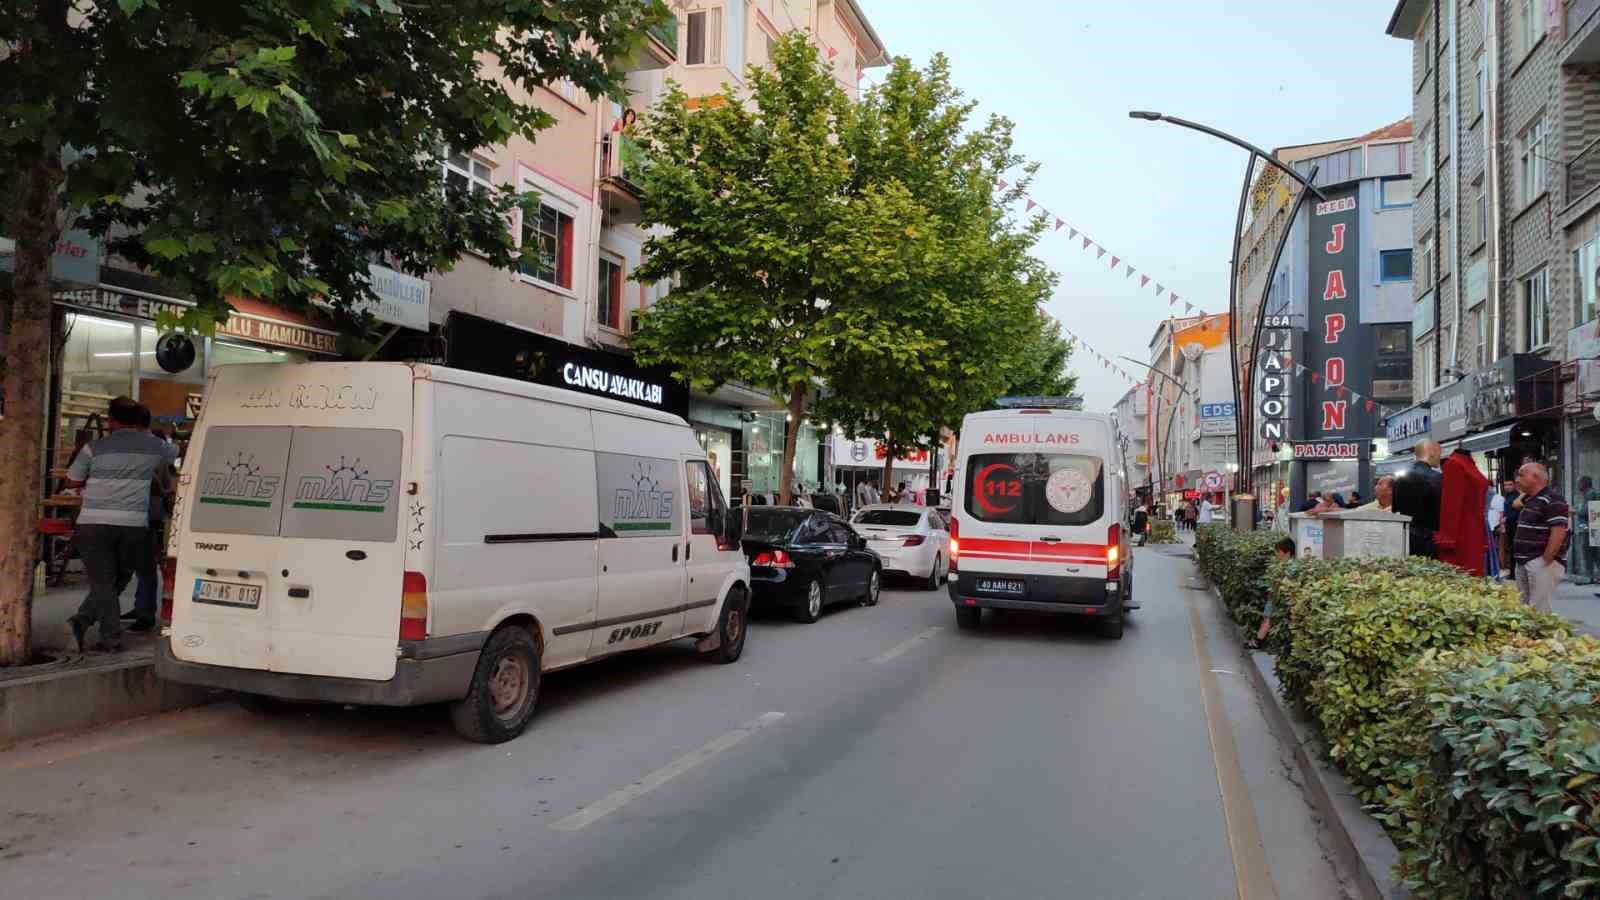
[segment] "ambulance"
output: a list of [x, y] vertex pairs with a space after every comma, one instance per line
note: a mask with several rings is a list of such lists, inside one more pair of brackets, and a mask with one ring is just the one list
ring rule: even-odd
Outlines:
[[967, 415], [960, 432], [951, 508], [948, 588], [960, 629], [978, 629], [984, 609], [1072, 615], [1093, 619], [1105, 637], [1121, 639], [1127, 612], [1138, 607], [1132, 599], [1133, 579], [1122, 441], [1113, 416], [1081, 412], [1077, 398], [1025, 398], [1015, 406]]
[[457, 732], [474, 741], [496, 743], [519, 735], [535, 710], [542, 674], [620, 653], [686, 638], [711, 662], [734, 663], [744, 648], [751, 575], [739, 542], [742, 519], [730, 510], [693, 430], [677, 415], [599, 396], [463, 370], [419, 364], [365, 362], [221, 366], [214, 372], [184, 465], [170, 543], [157, 674], [170, 681], [233, 690], [248, 708], [267, 712], [294, 700], [390, 706], [447, 703]]

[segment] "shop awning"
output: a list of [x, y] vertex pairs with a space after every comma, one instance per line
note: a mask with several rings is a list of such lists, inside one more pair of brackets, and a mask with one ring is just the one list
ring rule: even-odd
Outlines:
[[1485, 452], [1502, 449], [1510, 446], [1512, 430], [1517, 426], [1513, 424], [1465, 438], [1461, 444], [1461, 448], [1470, 452]]

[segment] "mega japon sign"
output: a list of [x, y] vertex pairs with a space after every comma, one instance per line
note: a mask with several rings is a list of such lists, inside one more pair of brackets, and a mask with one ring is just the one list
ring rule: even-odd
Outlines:
[[1371, 394], [1372, 352], [1369, 330], [1361, 328], [1359, 294], [1362, 281], [1359, 244], [1359, 214], [1356, 185], [1329, 193], [1327, 201], [1316, 203], [1309, 218], [1310, 238], [1308, 317], [1305, 350], [1309, 370], [1304, 436], [1309, 439], [1343, 440], [1370, 437], [1368, 430], [1374, 417], [1360, 406], [1356, 396]]

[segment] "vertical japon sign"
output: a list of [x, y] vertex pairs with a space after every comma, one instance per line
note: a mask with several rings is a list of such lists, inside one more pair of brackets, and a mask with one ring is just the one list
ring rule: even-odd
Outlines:
[[1303, 381], [1306, 404], [1305, 435], [1306, 439], [1366, 438], [1375, 418], [1363, 408], [1364, 399], [1370, 395], [1372, 370], [1370, 330], [1361, 328], [1359, 295], [1362, 279], [1359, 233], [1358, 187], [1354, 184], [1347, 189], [1329, 192], [1327, 200], [1315, 203], [1310, 218], [1310, 243], [1307, 332], [1305, 342], [1307, 373]]

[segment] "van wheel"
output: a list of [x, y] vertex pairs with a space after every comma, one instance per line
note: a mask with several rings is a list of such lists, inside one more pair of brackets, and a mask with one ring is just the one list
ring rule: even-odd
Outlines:
[[977, 607], [957, 607], [955, 611], [958, 628], [962, 630], [975, 630], [980, 627], [982, 610]]
[[881, 592], [881, 573], [879, 569], [874, 568], [870, 577], [866, 593], [861, 600], [862, 605], [870, 607], [878, 604]]
[[718, 647], [700, 654], [701, 658], [719, 664], [727, 664], [735, 662], [741, 657], [746, 638], [749, 606], [748, 595], [742, 588], [735, 588], [730, 594], [717, 624]]
[[825, 603], [824, 591], [821, 583], [818, 579], [814, 578], [808, 582], [804, 599], [791, 610], [791, 615], [796, 621], [807, 624], [814, 623], [818, 620]]
[[935, 556], [929, 576], [924, 581], [922, 586], [926, 590], [933, 591], [938, 590], [943, 579], [943, 573], [941, 572], [942, 558], [939, 554]]
[[450, 705], [450, 718], [455, 729], [463, 738], [480, 743], [495, 744], [515, 738], [524, 730], [535, 708], [540, 680], [540, 654], [534, 638], [523, 627], [504, 627], [493, 634], [482, 650], [466, 697]]
[[1101, 635], [1106, 638], [1113, 640], [1121, 640], [1123, 636], [1125, 617], [1122, 613], [1114, 617], [1102, 618], [1098, 624]]

